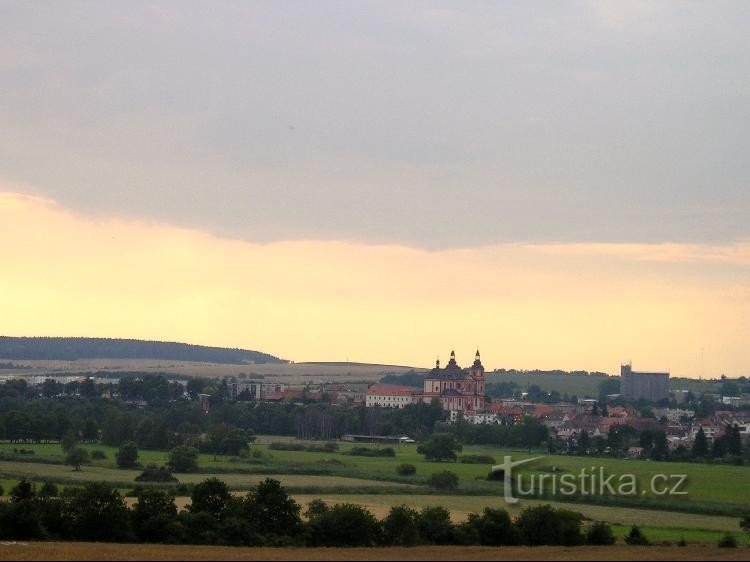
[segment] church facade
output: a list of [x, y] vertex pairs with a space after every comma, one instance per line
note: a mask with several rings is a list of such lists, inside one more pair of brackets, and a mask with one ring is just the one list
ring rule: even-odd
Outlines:
[[455, 352], [451, 352], [450, 359], [444, 368], [440, 368], [440, 362], [436, 360], [436, 365], [424, 379], [423, 391], [414, 395], [414, 401], [428, 403], [435, 399], [440, 401], [445, 411], [476, 412], [485, 410], [485, 385], [484, 368], [481, 363], [479, 351], [477, 350], [474, 362], [469, 368], [462, 368], [456, 363]]

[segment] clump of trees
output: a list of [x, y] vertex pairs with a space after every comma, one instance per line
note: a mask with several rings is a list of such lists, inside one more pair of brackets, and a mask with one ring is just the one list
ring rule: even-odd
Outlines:
[[130, 509], [117, 490], [104, 483], [88, 483], [79, 488], [68, 488], [60, 495], [56, 489], [48, 488], [37, 493], [29, 482], [23, 481], [14, 488], [8, 501], [0, 502], [0, 540], [56, 540], [266, 546], [303, 545], [333, 547], [357, 546], [468, 545], [550, 545], [611, 544], [611, 529], [604, 523], [597, 523], [585, 530], [581, 514], [544, 505], [523, 510], [514, 521], [505, 510], [487, 508], [460, 524], [452, 523], [449, 511], [441, 507], [429, 507], [417, 510], [407, 506], [394, 506], [382, 521], [362, 506], [350, 504], [329, 505], [319, 499], [310, 502], [303, 521], [300, 508], [276, 479], [266, 479], [243, 497], [233, 496], [224, 482], [212, 477], [193, 487], [190, 506], [180, 512], [170, 491], [153, 488], [139, 490], [136, 502]]

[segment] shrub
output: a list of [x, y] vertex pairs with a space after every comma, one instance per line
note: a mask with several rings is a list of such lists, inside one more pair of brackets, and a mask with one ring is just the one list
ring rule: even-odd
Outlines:
[[93, 450], [91, 453], [91, 459], [94, 460], [103, 460], [107, 458], [106, 454], [104, 451], [100, 450], [96, 449], [98, 450]]
[[495, 458], [490, 455], [482, 454], [473, 454], [471, 455], [462, 455], [459, 459], [460, 463], [471, 464], [489, 464], [494, 465], [496, 462]]
[[637, 525], [633, 525], [629, 533], [625, 538], [625, 542], [629, 545], [633, 545], [635, 546], [639, 545], [646, 546], [650, 545], [650, 542], [645, 536]]
[[170, 470], [166, 466], [158, 467], [153, 464], [149, 464], [141, 474], [135, 477], [135, 481], [144, 482], [178, 482], [178, 478], [174, 477]]
[[291, 451], [305, 451], [305, 444], [295, 443], [273, 442], [268, 445], [268, 450]]
[[615, 537], [609, 525], [604, 522], [596, 522], [588, 528], [586, 535], [586, 544], [593, 545], [611, 545], [615, 543]]
[[442, 472], [435, 473], [430, 476], [427, 483], [432, 487], [438, 490], [454, 490], [458, 487], [459, 479], [455, 473], [448, 471], [440, 471]]
[[718, 547], [723, 548], [737, 548], [738, 546], [737, 540], [735, 536], [730, 533], [726, 533], [718, 542]]
[[416, 466], [412, 464], [403, 463], [396, 466], [396, 471], [399, 475], [406, 476], [410, 476], [416, 474]]
[[679, 541], [675, 544], [680, 547], [686, 547], [687, 545], [687, 543], [684, 537], [681, 537]]
[[378, 448], [358, 447], [354, 447], [347, 453], [354, 456], [377, 457], [395, 457], [395, 451], [392, 447]]

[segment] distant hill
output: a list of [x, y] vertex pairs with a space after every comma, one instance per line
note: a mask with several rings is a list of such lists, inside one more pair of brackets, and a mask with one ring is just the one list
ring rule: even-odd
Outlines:
[[371, 363], [351, 362], [321, 361], [310, 361], [308, 362], [296, 362], [300, 365], [312, 365], [345, 367], [349, 366], [358, 367], [362, 366], [367, 367], [380, 367], [384, 369], [393, 368], [391, 369], [408, 370], [415, 370], [414, 368], [409, 366], [388, 364]]
[[148, 359], [230, 364], [288, 363], [286, 361], [265, 353], [249, 350], [230, 348], [212, 347], [173, 342], [149, 341], [144, 340], [76, 337], [16, 337], [0, 336], [0, 358], [15, 360], [58, 360], [71, 361], [81, 359]]

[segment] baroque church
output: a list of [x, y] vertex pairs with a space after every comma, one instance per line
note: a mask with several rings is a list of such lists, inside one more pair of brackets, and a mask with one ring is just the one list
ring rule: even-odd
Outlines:
[[484, 368], [481, 363], [479, 351], [477, 350], [473, 364], [468, 368], [461, 368], [457, 363], [454, 350], [450, 352], [450, 359], [444, 368], [440, 368], [440, 361], [436, 360], [436, 365], [425, 378], [423, 392], [414, 395], [415, 402], [422, 402], [429, 403], [436, 398], [442, 403], [443, 409], [450, 411], [476, 412], [485, 410], [485, 385]]

